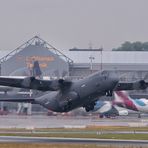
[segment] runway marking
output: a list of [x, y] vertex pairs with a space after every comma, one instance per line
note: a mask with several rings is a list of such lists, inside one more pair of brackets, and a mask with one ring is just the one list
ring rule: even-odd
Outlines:
[[5, 143], [3, 142], [11, 143], [9, 142], [20, 143], [76, 143], [93, 144], [91, 143], [98, 144], [108, 144], [112, 145], [123, 144], [142, 145], [148, 145], [148, 140], [127, 140], [111, 139], [101, 139], [85, 138], [66, 138], [50, 137], [51, 138], [47, 137], [31, 137], [15, 136], [0, 136], [0, 143]]

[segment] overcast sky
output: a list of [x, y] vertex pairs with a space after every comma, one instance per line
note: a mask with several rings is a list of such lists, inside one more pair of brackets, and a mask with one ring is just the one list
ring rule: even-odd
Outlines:
[[125, 41], [148, 41], [148, 0], [0, 0], [0, 49], [8, 49], [12, 50], [36, 35], [40, 35], [40, 37], [47, 41], [54, 46], [59, 49], [67, 49], [75, 47], [82, 48], [88, 48], [91, 41], [93, 48], [98, 48], [102, 46], [106, 50], [110, 50], [113, 48], [118, 46]]

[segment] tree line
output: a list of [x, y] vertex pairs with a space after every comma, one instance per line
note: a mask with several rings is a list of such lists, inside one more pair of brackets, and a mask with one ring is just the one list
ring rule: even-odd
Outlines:
[[121, 45], [121, 46], [117, 48], [113, 48], [112, 51], [148, 51], [148, 42], [139, 42], [141, 41], [131, 42], [127, 41], [122, 44]]

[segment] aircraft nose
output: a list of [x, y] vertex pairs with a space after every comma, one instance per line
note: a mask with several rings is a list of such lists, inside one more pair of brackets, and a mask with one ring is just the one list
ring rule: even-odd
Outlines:
[[116, 86], [119, 81], [119, 78], [112, 78], [113, 85]]
[[118, 83], [119, 82], [119, 78], [113, 78], [114, 83]]

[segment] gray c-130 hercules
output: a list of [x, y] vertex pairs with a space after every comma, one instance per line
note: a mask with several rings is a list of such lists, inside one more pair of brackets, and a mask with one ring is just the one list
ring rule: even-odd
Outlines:
[[87, 77], [80, 80], [75, 81], [63, 79], [51, 80], [46, 80], [38, 79], [34, 77], [17, 78], [2, 76], [0, 76], [0, 85], [7, 86], [22, 88], [38, 90], [42, 91], [46, 91], [47, 92], [43, 95], [39, 97], [32, 99], [0, 99], [0, 101], [17, 102], [28, 102], [32, 103], [39, 104], [48, 109], [57, 112], [67, 112], [79, 107], [84, 107], [87, 112], [93, 110], [96, 102], [97, 101], [99, 97], [104, 96], [106, 95], [111, 96], [113, 91], [124, 90], [134, 90], [145, 89], [148, 87], [148, 83], [143, 80], [138, 81], [129, 83], [121, 82], [119, 82], [119, 78], [113, 74], [109, 71], [100, 71], [102, 72], [97, 72]]

